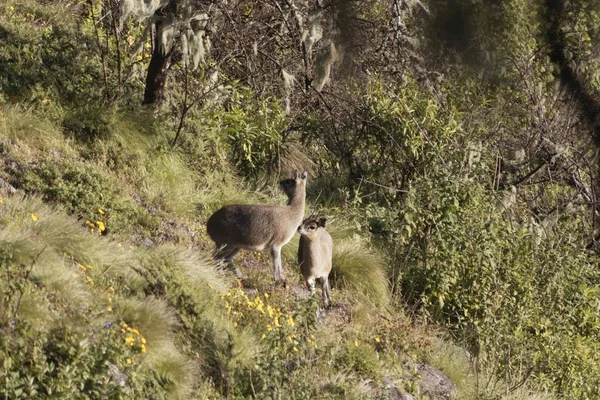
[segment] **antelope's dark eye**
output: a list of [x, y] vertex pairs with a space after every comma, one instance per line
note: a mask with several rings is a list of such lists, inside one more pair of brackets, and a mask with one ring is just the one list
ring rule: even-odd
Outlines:
[[311, 227], [308, 229], [313, 230], [315, 230], [317, 228], [313, 226], [309, 226]]

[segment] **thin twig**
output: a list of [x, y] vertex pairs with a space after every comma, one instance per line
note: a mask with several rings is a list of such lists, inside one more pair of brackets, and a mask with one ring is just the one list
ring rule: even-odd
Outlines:
[[91, 15], [98, 48], [100, 53], [102, 63], [103, 75], [105, 86], [105, 92], [106, 100], [110, 102], [111, 95], [110, 97], [108, 78], [106, 56], [102, 48], [96, 20], [95, 21], [94, 4], [93, 0], [88, 0]]

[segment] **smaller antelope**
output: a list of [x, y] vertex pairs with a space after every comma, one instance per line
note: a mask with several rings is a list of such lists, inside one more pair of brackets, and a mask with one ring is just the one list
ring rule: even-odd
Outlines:
[[307, 171], [301, 173], [295, 172], [291, 178], [281, 181], [280, 185], [288, 197], [288, 202], [286, 206], [265, 205], [228, 205], [221, 208], [212, 215], [207, 222], [207, 232], [216, 245], [214, 259], [218, 262], [223, 261], [241, 278], [241, 274], [233, 264], [232, 258], [242, 249], [256, 251], [269, 249], [273, 264], [273, 274], [276, 282], [281, 280], [285, 288], [286, 284], [281, 259], [281, 248], [291, 240], [304, 216], [305, 198], [305, 191], [307, 179]]
[[301, 235], [298, 252], [298, 261], [301, 271], [311, 295], [315, 293], [315, 282], [318, 278], [321, 282], [323, 300], [327, 308], [331, 304], [330, 288], [328, 278], [330, 272], [332, 268], [332, 260], [333, 242], [329, 233], [325, 230], [326, 218], [312, 215], [304, 220], [297, 230]]

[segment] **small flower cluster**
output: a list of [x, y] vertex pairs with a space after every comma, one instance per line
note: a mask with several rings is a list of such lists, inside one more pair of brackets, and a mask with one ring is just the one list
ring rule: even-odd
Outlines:
[[293, 314], [271, 304], [271, 299], [268, 293], [260, 294], [250, 297], [240, 288], [231, 290], [221, 297], [228, 315], [234, 322], [234, 327], [243, 326], [251, 326], [260, 337], [261, 341], [285, 358], [289, 352], [295, 353], [307, 345], [315, 349], [317, 345], [314, 335], [308, 333], [303, 324], [299, 324]]
[[233, 291], [230, 290], [226, 295], [221, 296], [228, 314], [235, 320], [234, 325], [236, 328], [239, 324], [250, 325], [254, 322], [262, 320], [264, 329], [267, 333], [281, 328], [284, 326], [294, 327], [295, 323], [293, 316], [289, 314], [285, 314], [278, 308], [268, 304], [269, 298], [269, 294], [265, 292], [263, 296], [257, 295], [252, 299], [242, 290], [238, 288]]
[[103, 235], [106, 231], [105, 216], [105, 212], [99, 207], [97, 211], [98, 215], [97, 219], [93, 220], [88, 219], [84, 222], [88, 227], [93, 235], [97, 232], [99, 236]]
[[94, 287], [95, 283], [88, 273], [94, 269], [91, 265], [86, 266], [78, 263], [74, 263], [76, 267], [81, 270], [81, 271], [79, 275], [77, 273], [73, 273], [73, 277], [77, 277], [81, 275], [85, 277], [85, 281], [92, 287]]
[[145, 354], [147, 350], [146, 345], [147, 342], [145, 338], [138, 329], [130, 327], [125, 322], [121, 322], [121, 331], [125, 336], [125, 341], [129, 346], [138, 351]]
[[[74, 265], [79, 269], [78, 273], [74, 272], [72, 276], [75, 278], [83, 277], [88, 285], [99, 290], [101, 289], [100, 286], [96, 287], [96, 284], [92, 278], [90, 274], [95, 268], [91, 265], [85, 265], [75, 262]], [[114, 287], [111, 284], [106, 291], [105, 296], [106, 294], [107, 305], [106, 309], [109, 313], [113, 311], [113, 298], [115, 291]], [[106, 284], [110, 284], [110, 279]]]
[[111, 286], [108, 288], [108, 292], [107, 301], [108, 302], [107, 309], [108, 312], [112, 312], [113, 310], [112, 294], [113, 296], [115, 291], [115, 290], [113, 286]]
[[27, 11], [23, 11], [19, 9], [14, 9], [16, 8], [12, 5], [8, 7], [8, 9], [12, 14], [12, 18], [19, 17], [25, 21], [33, 21], [36, 19], [35, 15], [31, 12]]

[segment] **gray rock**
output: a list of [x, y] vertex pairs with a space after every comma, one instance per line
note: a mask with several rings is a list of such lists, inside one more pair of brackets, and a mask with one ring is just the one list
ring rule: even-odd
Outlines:
[[128, 376], [120, 371], [116, 365], [112, 363], [108, 363], [108, 368], [113, 382], [117, 384], [118, 386], [122, 387], [126, 394], [131, 394], [131, 388], [127, 384]]
[[400, 389], [393, 383], [386, 379], [385, 378], [383, 382], [384, 388], [384, 396], [383, 398], [391, 400], [415, 400], [415, 397], [410, 394]]
[[1, 178], [0, 179], [0, 192], [8, 194], [15, 194], [17, 191], [17, 189], [15, 188], [6, 181], [5, 179]]
[[416, 369], [421, 378], [420, 383], [420, 391], [422, 395], [426, 395], [432, 400], [449, 400], [456, 399], [458, 395], [458, 388], [447, 376], [444, 372], [425, 364], [419, 364]]

